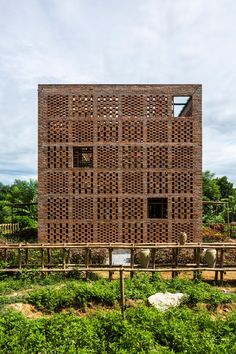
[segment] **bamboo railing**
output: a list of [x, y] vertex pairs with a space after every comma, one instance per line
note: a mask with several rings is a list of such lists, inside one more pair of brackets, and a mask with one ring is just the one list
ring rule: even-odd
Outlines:
[[12, 224], [14, 223], [11, 223], [7, 224], [0, 224], [0, 234], [6, 235], [7, 234], [11, 234], [17, 231], [19, 231], [19, 223]]
[[[85, 271], [86, 277], [92, 272], [103, 271], [109, 272], [109, 278], [112, 279], [113, 272], [120, 271], [121, 267], [126, 272], [130, 272], [131, 277], [137, 272], [171, 272], [173, 278], [180, 272], [193, 272], [194, 279], [199, 277], [202, 271], [210, 271], [215, 272], [215, 280], [217, 281], [220, 274], [220, 282], [223, 283], [224, 273], [230, 271], [234, 271], [236, 280], [236, 243], [190, 243], [182, 245], [172, 243], [152, 244], [95, 243], [91, 243], [38, 244], [22, 244], [0, 244], [0, 259], [3, 263], [0, 272], [6, 272], [10, 273], [19, 272], [23, 270], [28, 272], [37, 270], [44, 273], [61, 272], [69, 272], [74, 270]], [[130, 263], [126, 264], [114, 265], [112, 251], [116, 249], [125, 249], [130, 252]], [[152, 261], [147, 268], [142, 268], [135, 260], [135, 254], [142, 249], [150, 249]], [[217, 260], [215, 268], [209, 268], [204, 260], [202, 253], [203, 249], [216, 249], [217, 253]], [[107, 264], [93, 264], [91, 258], [91, 250], [107, 249]], [[72, 250], [84, 250], [83, 261], [73, 264], [71, 254]], [[159, 261], [158, 254], [164, 250], [172, 254], [168, 262], [163, 263]], [[182, 250], [192, 250], [192, 258], [190, 262], [180, 260]], [[230, 251], [235, 260], [225, 263], [225, 255]], [[60, 251], [60, 262], [55, 262], [55, 255], [52, 254], [55, 250]], [[34, 254], [34, 262], [31, 262], [30, 253], [37, 251], [37, 258]], [[15, 264], [11, 261], [12, 251], [14, 254]]]

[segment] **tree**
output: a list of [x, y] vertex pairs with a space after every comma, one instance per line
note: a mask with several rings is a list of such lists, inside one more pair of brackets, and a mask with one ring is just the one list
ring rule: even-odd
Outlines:
[[9, 191], [10, 190], [10, 186], [6, 185], [4, 185], [4, 184], [0, 182], [0, 223], [4, 223], [5, 217], [6, 217], [6, 213], [3, 207], [3, 201], [5, 200], [6, 196], [6, 195]]
[[220, 188], [216, 181], [216, 179], [214, 179], [215, 174], [209, 171], [205, 171], [204, 173], [203, 171], [203, 199], [205, 200], [209, 200], [216, 201], [221, 199], [221, 195]]
[[29, 227], [35, 227], [37, 224], [37, 205], [28, 205], [32, 203], [37, 203], [37, 189], [38, 185], [36, 180], [22, 181], [17, 179], [6, 191], [2, 196], [2, 200], [0, 200], [0, 205], [4, 214], [4, 222], [11, 222], [12, 214], [13, 210], [13, 222], [19, 222], [22, 228]]
[[228, 196], [233, 196], [234, 194], [234, 192], [233, 183], [229, 182], [227, 177], [225, 176], [224, 176], [220, 178], [216, 178], [215, 180], [219, 188], [221, 196], [221, 199], [226, 199], [230, 197]]

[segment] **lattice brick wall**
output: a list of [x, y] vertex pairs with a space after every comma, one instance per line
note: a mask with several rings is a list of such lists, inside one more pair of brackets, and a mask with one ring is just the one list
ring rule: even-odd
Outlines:
[[50, 118], [68, 118], [69, 116], [69, 96], [67, 95], [48, 95], [47, 100], [47, 116]]
[[97, 166], [98, 168], [109, 169], [117, 169], [118, 167], [118, 146], [98, 146], [97, 149]]
[[97, 190], [98, 194], [117, 194], [119, 193], [118, 180], [118, 173], [116, 172], [98, 172], [97, 175]]
[[118, 140], [118, 122], [114, 121], [98, 121], [97, 124], [97, 140], [100, 142], [117, 142]]
[[134, 121], [132, 120], [124, 120], [126, 121], [122, 121], [122, 140], [128, 142], [139, 142], [137, 143], [143, 142], [144, 138], [143, 133], [143, 122], [139, 120]]
[[84, 120], [80, 121], [72, 121], [72, 128], [71, 139], [73, 143], [81, 143], [93, 142], [94, 138], [94, 132], [93, 130], [94, 122], [89, 120]]
[[147, 123], [147, 142], [154, 143], [158, 142], [161, 143], [168, 143], [168, 121], [166, 120], [148, 120]]
[[74, 173], [73, 171], [72, 186], [72, 192], [76, 194], [93, 194], [94, 184], [94, 172], [88, 171], [75, 171]]
[[147, 149], [147, 168], [150, 169], [158, 169], [162, 168], [167, 169], [169, 166], [168, 157], [169, 155], [167, 146], [148, 146]]
[[146, 242], [150, 243], [154, 242], [155, 243], [164, 243], [168, 242], [168, 223], [166, 222], [155, 222], [151, 223], [148, 223], [147, 226], [147, 237]]
[[122, 226], [122, 231], [123, 237], [122, 241], [125, 243], [142, 243], [144, 240], [144, 236], [143, 223], [135, 222], [137, 223], [123, 223]]
[[47, 208], [48, 220], [55, 220], [68, 219], [69, 217], [69, 199], [65, 197], [49, 197], [47, 201]]
[[161, 194], [167, 195], [168, 193], [168, 173], [163, 171], [157, 172], [158, 171], [154, 171], [150, 172], [147, 172], [147, 193], [150, 194], [158, 195]]
[[132, 194], [142, 194], [144, 189], [144, 182], [143, 177], [144, 179], [143, 172], [133, 171], [129, 171], [131, 172], [123, 172], [122, 175], [122, 193], [125, 194], [127, 193]]
[[91, 95], [72, 95], [72, 117], [81, 118], [93, 117], [93, 104], [94, 106], [93, 100], [93, 96]]
[[54, 171], [52, 172], [48, 171], [46, 175], [46, 179], [45, 184], [47, 188], [47, 190], [46, 188], [48, 194], [61, 194], [61, 195], [70, 193], [69, 192], [69, 172], [62, 171], [58, 172]]
[[134, 117], [139, 117], [143, 116], [144, 102], [143, 96], [141, 95], [137, 95], [131, 96], [133, 95], [126, 95], [128, 96], [123, 95], [122, 98], [122, 106], [121, 104], [122, 114], [123, 116]]
[[179, 120], [181, 121], [176, 121], [172, 122], [172, 142], [175, 143], [192, 143], [193, 141], [194, 134], [193, 133], [193, 122], [191, 121]]
[[97, 98], [97, 117], [100, 118], [118, 118], [118, 110], [119, 104], [118, 102], [119, 100], [117, 96], [108, 96], [110, 95], [104, 96], [102, 95]]
[[51, 143], [61, 143], [59, 142], [65, 143], [69, 142], [69, 135], [68, 122], [64, 121], [53, 121], [55, 120], [48, 122], [47, 132], [48, 134], [48, 142]]
[[[201, 85], [39, 85], [39, 242], [50, 242], [176, 242], [180, 231], [187, 232], [189, 241], [199, 241], [201, 224]], [[190, 103], [182, 115], [174, 117], [174, 97], [191, 97]]]
[[144, 156], [143, 154], [144, 150], [143, 146], [123, 146], [122, 149], [122, 167], [125, 169], [142, 169], [144, 164]]
[[58, 168], [63, 169], [65, 169], [69, 167], [69, 148], [66, 146], [48, 146], [47, 157], [47, 165], [48, 169]]
[[167, 116], [168, 114], [168, 100], [167, 96], [163, 95], [150, 95], [152, 96], [147, 96], [147, 104], [146, 108], [147, 112], [147, 117], [154, 117], [159, 116], [157, 117]]
[[93, 220], [94, 214], [93, 208], [95, 200], [91, 197], [73, 197], [72, 202], [72, 218], [75, 220]]

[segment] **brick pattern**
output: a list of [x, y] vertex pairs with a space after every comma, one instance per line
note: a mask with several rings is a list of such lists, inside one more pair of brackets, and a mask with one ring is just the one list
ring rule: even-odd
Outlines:
[[71, 139], [73, 143], [81, 143], [93, 142], [94, 138], [93, 125], [94, 125], [93, 121], [81, 120], [83, 121], [72, 121], [72, 128]]
[[118, 106], [119, 108], [118, 97], [116, 96], [112, 96], [108, 95], [104, 96], [102, 95], [97, 98], [97, 117], [100, 118], [118, 118]]
[[152, 96], [147, 96], [147, 117], [158, 117], [167, 116], [168, 114], [168, 99], [166, 95], [150, 95]]
[[97, 140], [100, 142], [118, 142], [118, 126], [117, 122], [111, 121], [106, 121], [102, 120], [104, 121], [98, 121], [97, 124]]
[[72, 117], [78, 118], [82, 118], [93, 117], [93, 96], [91, 95], [73, 95], [72, 98]]
[[166, 222], [155, 222], [151, 223], [148, 223], [147, 226], [147, 238], [146, 242], [151, 243], [167, 243], [168, 241], [168, 223]]
[[168, 121], [166, 120], [147, 120], [147, 142], [150, 143], [158, 143], [156, 142], [163, 143], [168, 143]]
[[[39, 242], [123, 242], [127, 243], [160, 242], [176, 242], [181, 231], [185, 231], [190, 242], [199, 241], [201, 224], [201, 85], [39, 85]], [[148, 218], [148, 198], [168, 198], [168, 219]], [[93, 164], [85, 167], [73, 167], [73, 153], [77, 147], [93, 147]], [[186, 116], [172, 117], [172, 101], [174, 96], [192, 96], [192, 105]]]

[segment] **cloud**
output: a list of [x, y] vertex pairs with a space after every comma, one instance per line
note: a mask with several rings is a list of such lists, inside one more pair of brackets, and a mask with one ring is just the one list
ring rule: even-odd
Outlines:
[[15, 177], [26, 178], [37, 175], [37, 83], [203, 83], [203, 95], [204, 169], [210, 169], [218, 175], [227, 175], [236, 184], [235, 162], [236, 148], [235, 144], [236, 74], [233, 66], [236, 61], [235, 35], [236, 31], [236, 4], [234, 0], [200, 0], [196, 1], [180, 0], [119, 0], [85, 0], [20, 0], [2, 0], [0, 18], [0, 140], [0, 179], [11, 182]]

